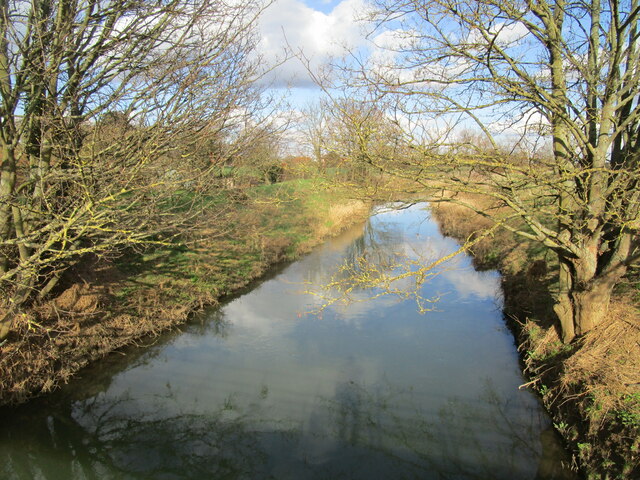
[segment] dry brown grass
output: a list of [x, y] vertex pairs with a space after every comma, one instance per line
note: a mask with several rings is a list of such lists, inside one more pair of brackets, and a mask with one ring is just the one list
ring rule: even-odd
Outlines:
[[[471, 240], [494, 225], [493, 221], [474, 212], [465, 206], [451, 203], [437, 203], [432, 208], [433, 213], [438, 222], [440, 230], [444, 235], [453, 237], [461, 241]], [[503, 230], [498, 230], [492, 235], [476, 243], [470, 250], [476, 265], [481, 268], [501, 268], [504, 263], [503, 259], [517, 245], [511, 234]], [[477, 195], [463, 194], [457, 194], [456, 198], [467, 203], [480, 210], [493, 211], [498, 215], [500, 210], [493, 208], [492, 202], [488, 198]]]
[[640, 312], [636, 304], [628, 298], [616, 297], [611, 304], [607, 320], [570, 345], [563, 345], [550, 317], [528, 318], [522, 323], [522, 342], [520, 346], [527, 372], [531, 380], [528, 384], [538, 392], [554, 418], [556, 427], [573, 450], [574, 465], [580, 465], [590, 478], [640, 478]]
[[569, 390], [573, 384], [583, 383], [584, 394], [599, 398], [604, 414], [622, 408], [620, 401], [625, 395], [640, 392], [640, 314], [635, 306], [625, 299], [618, 299], [611, 303], [608, 319], [580, 339], [579, 349], [565, 363], [565, 370], [561, 378], [561, 385]]
[[124, 346], [138, 342], [141, 338], [154, 336], [171, 327], [184, 321], [193, 306], [187, 305], [166, 307], [163, 303], [162, 292], [150, 289], [143, 294], [130, 298], [118, 306], [114, 305], [110, 289], [121, 277], [110, 264], [102, 265], [92, 262], [92, 268], [99, 270], [91, 277], [91, 284], [83, 281], [72, 284], [52, 300], [36, 306], [22, 315], [8, 342], [0, 347], [0, 404], [19, 404], [32, 397], [49, 392], [58, 385], [66, 382], [80, 369], [90, 362]]
[[[562, 427], [561, 432], [574, 447], [574, 459], [596, 478], [640, 478], [640, 313], [636, 305], [625, 298], [617, 298], [612, 302], [607, 320], [579, 339], [568, 356], [558, 358], [540, 359], [538, 369], [547, 368], [557, 372], [546, 380], [551, 386], [546, 399]], [[533, 342], [539, 352], [546, 341]], [[545, 378], [544, 371], [540, 378]]]
[[319, 219], [314, 228], [317, 236], [324, 237], [332, 236], [337, 234], [344, 229], [344, 226], [352, 224], [356, 221], [366, 218], [369, 211], [369, 205], [361, 200], [350, 200], [350, 201], [329, 206], [327, 218]]

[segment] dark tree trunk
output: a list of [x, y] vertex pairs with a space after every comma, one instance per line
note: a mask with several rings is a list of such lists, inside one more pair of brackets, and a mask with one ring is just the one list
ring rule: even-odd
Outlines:
[[[607, 315], [612, 294], [614, 287], [627, 270], [626, 263], [619, 258], [615, 255], [609, 260], [604, 268], [598, 269], [598, 262], [602, 260], [597, 250], [592, 248], [585, 248], [581, 258], [571, 260], [560, 257], [559, 289], [554, 309], [559, 321], [561, 333], [561, 338], [564, 343], [569, 343], [577, 336], [584, 335], [603, 321]], [[626, 251], [625, 241], [620, 241], [619, 246]]]

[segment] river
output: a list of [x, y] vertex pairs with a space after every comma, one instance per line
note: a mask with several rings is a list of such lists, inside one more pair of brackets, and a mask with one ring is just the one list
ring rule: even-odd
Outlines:
[[267, 279], [150, 345], [114, 354], [85, 371], [59, 392], [16, 409], [0, 411], [0, 479], [100, 479], [111, 478], [190, 479], [564, 479], [575, 478], [559, 466], [564, 454], [549, 420], [533, 394], [524, 388], [514, 341], [501, 312], [500, 279], [496, 272], [476, 272], [467, 256], [459, 255], [419, 289], [423, 299], [438, 299], [425, 314], [419, 314], [415, 300], [385, 294], [368, 300], [379, 291], [353, 290], [350, 303], [319, 309], [321, 287], [341, 263], [363, 256], [382, 271], [392, 271], [398, 261], [427, 261], [457, 249], [456, 241], [441, 236], [424, 203], [401, 209], [377, 209], [366, 225], [353, 228], [298, 261], [278, 269]]

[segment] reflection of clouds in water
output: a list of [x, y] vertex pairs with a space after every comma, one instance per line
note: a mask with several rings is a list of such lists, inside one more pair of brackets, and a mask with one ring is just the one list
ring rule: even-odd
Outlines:
[[274, 331], [281, 330], [284, 325], [289, 325], [294, 322], [289, 311], [288, 315], [277, 316], [273, 309], [265, 310], [260, 308], [260, 304], [252, 302], [237, 301], [225, 307], [225, 314], [233, 318], [233, 324], [240, 330], [249, 330], [256, 336], [271, 335]]
[[[440, 235], [423, 203], [406, 209], [383, 206], [374, 208], [372, 220], [365, 227], [359, 226], [346, 232], [307, 257], [288, 268], [279, 279], [277, 288], [266, 283], [254, 292], [251, 304], [238, 300], [225, 307], [226, 314], [234, 318], [234, 327], [260, 337], [275, 333], [284, 336], [300, 322], [301, 317], [316, 320], [331, 316], [359, 329], [363, 328], [371, 317], [379, 317], [384, 311], [397, 305], [402, 299], [395, 295], [387, 295], [371, 300], [372, 295], [380, 293], [379, 289], [355, 289], [349, 292], [348, 305], [340, 301], [328, 307], [327, 303], [337, 292], [330, 293], [326, 288], [332, 277], [339, 279], [338, 268], [346, 258], [351, 262], [364, 258], [368, 264], [390, 276], [425, 267], [458, 250], [459, 244], [454, 240]], [[425, 301], [436, 300], [440, 295], [456, 292], [462, 302], [472, 297], [487, 300], [499, 294], [498, 276], [492, 272], [476, 272], [471, 266], [470, 256], [463, 253], [434, 268], [433, 273], [439, 273], [417, 288], [415, 275], [393, 281], [391, 287], [409, 294], [416, 293]], [[283, 295], [282, 282], [290, 285], [287, 294]], [[325, 307], [318, 318], [308, 312], [321, 310]], [[296, 295], [304, 290], [310, 295]], [[274, 302], [275, 297], [283, 300]], [[423, 303], [430, 310], [429, 304]]]
[[[443, 322], [416, 321], [417, 313], [411, 302], [399, 303], [394, 295], [368, 301], [371, 292], [354, 292], [356, 302], [342, 309], [337, 306], [323, 313], [324, 317], [300, 316], [317, 299], [293, 294], [306, 278], [324, 278], [327, 268], [347, 252], [347, 246], [319, 256], [313, 254], [212, 314], [210, 325], [220, 321], [224, 328], [193, 328], [136, 367], [111, 380], [105, 393], [74, 405], [69, 418], [48, 415], [38, 434], [19, 446], [5, 442], [2, 447], [28, 466], [40, 460], [25, 457], [24, 452], [51, 436], [50, 456], [59, 458], [59, 434], [75, 428], [71, 446], [97, 464], [95, 477], [118, 476], [123, 467], [146, 478], [156, 478], [170, 471], [191, 478], [428, 478], [533, 478], [539, 457], [538, 437], [548, 421], [539, 421], [537, 400], [516, 387], [522, 382], [510, 333], [494, 328], [505, 324], [487, 304], [467, 302], [451, 316], [434, 316]], [[433, 233], [433, 223], [421, 224], [415, 211], [410, 225], [394, 212], [400, 235], [389, 232], [375, 236], [376, 247], [417, 257], [450, 253], [456, 244]], [[425, 292], [454, 291], [453, 300], [491, 297], [498, 287], [498, 274], [474, 272], [467, 256], [461, 256], [424, 287]], [[47, 460], [38, 471], [54, 471]], [[7, 467], [11, 461], [0, 462], [0, 478]], [[486, 395], [482, 396], [484, 378], [489, 376]], [[534, 478], [559, 478], [542, 473]], [[384, 250], [375, 258], [386, 259]]]
[[[459, 245], [453, 240], [441, 236], [422, 207], [414, 206], [407, 210], [394, 210], [380, 214], [364, 230], [360, 227], [346, 233], [345, 238], [340, 237], [287, 268], [279, 277], [263, 284], [252, 291], [250, 301], [241, 296], [221, 309], [221, 317], [234, 319], [230, 327], [234, 331], [225, 342], [227, 348], [232, 349], [242, 345], [249, 345], [258, 350], [295, 349], [296, 333], [307, 322], [338, 322], [356, 331], [364, 331], [369, 324], [388, 315], [392, 324], [397, 308], [407, 308], [415, 312], [414, 304], [409, 303], [407, 307], [398, 307], [405, 299], [392, 294], [370, 299], [381, 290], [351, 290], [347, 305], [340, 302], [322, 309], [327, 303], [326, 285], [343, 258], [349, 257], [353, 250], [367, 255], [367, 260], [374, 264], [388, 265], [390, 274], [397, 274], [410, 269], [415, 270], [457, 250]], [[428, 309], [439, 309], [437, 298], [443, 294], [446, 300], [465, 302], [472, 298], [486, 300], [495, 297], [499, 290], [498, 275], [492, 272], [476, 272], [471, 266], [470, 258], [464, 253], [437, 267], [438, 275], [427, 280], [417, 291], [423, 301], [436, 300], [434, 304], [422, 303]], [[416, 277], [410, 276], [393, 282], [392, 287], [405, 292], [416, 292]], [[303, 290], [317, 295], [299, 295]], [[415, 265], [409, 265], [407, 260], [414, 260]], [[407, 214], [411, 221], [402, 221]], [[387, 216], [391, 217], [388, 222], [383, 221]]]
[[454, 288], [461, 300], [463, 300], [473, 296], [483, 300], [494, 298], [498, 296], [500, 287], [498, 274], [494, 272], [477, 272], [469, 268], [464, 269], [446, 270], [442, 275]]
[[[264, 339], [269, 339], [270, 343], [275, 337], [284, 343], [288, 342], [287, 336], [301, 320], [299, 316], [308, 306], [308, 299], [301, 295], [283, 295], [280, 289], [280, 302], [277, 294], [272, 288], [261, 289], [249, 299], [242, 297], [237, 299], [223, 307], [222, 312], [225, 317], [233, 319], [232, 327], [234, 332], [225, 342], [229, 348], [233, 348], [238, 344], [254, 344], [258, 349], [265, 346]], [[275, 282], [277, 286], [281, 288], [280, 282]]]
[[[398, 253], [408, 259], [415, 260], [420, 260], [425, 266], [436, 261], [458, 249], [456, 244], [450, 245], [451, 241], [446, 241], [450, 239], [431, 237], [423, 237], [416, 241], [405, 241], [397, 246], [395, 249]], [[446, 264], [453, 265], [459, 263], [459, 257], [455, 257]]]
[[369, 320], [373, 318], [378, 318], [384, 315], [383, 311], [398, 304], [401, 300], [393, 296], [386, 296], [378, 298], [374, 300], [369, 300], [370, 292], [360, 292], [352, 294], [353, 302], [348, 305], [336, 305], [331, 307], [332, 314], [344, 323], [353, 327], [359, 330], [365, 328]]
[[[374, 276], [379, 271], [388, 279], [424, 269], [460, 248], [455, 240], [442, 236], [423, 205], [415, 205], [407, 209], [389, 209], [385, 206], [374, 208], [374, 215], [362, 235], [352, 240], [354, 245], [343, 247], [349, 269], [358, 272], [370, 270]], [[474, 297], [486, 300], [499, 295], [498, 276], [492, 272], [477, 272], [472, 268], [470, 257], [464, 252], [429, 270], [425, 282], [417, 285], [418, 277], [410, 275], [391, 282], [390, 287], [400, 294], [405, 293], [410, 297], [419, 298], [424, 308], [431, 309], [427, 302], [436, 301], [439, 295], [456, 292], [462, 301]], [[371, 296], [381, 293], [380, 287], [367, 288], [357, 287], [349, 292], [347, 306], [343, 305], [341, 299], [326, 311], [335, 311], [340, 318], [357, 327], [362, 327], [368, 316], [393, 306], [402, 300], [393, 294], [370, 300]], [[340, 298], [342, 294], [337, 290], [327, 291], [326, 286], [331, 280], [347, 281], [348, 273], [339, 270], [339, 260], [332, 269], [329, 265], [316, 265], [313, 278], [307, 277], [306, 291], [316, 295], [308, 295], [308, 310], [321, 307]], [[312, 257], [304, 261], [313, 265], [321, 260]]]
[[[426, 282], [421, 291], [427, 298], [452, 289], [464, 300], [472, 296], [485, 300], [499, 296], [499, 275], [495, 272], [478, 272], [472, 266], [470, 255], [462, 253], [435, 268], [439, 276]], [[410, 208], [414, 221], [408, 224], [402, 243], [389, 246], [408, 259], [418, 260], [422, 266], [426, 266], [459, 249], [459, 245], [455, 240], [441, 235], [431, 228], [433, 223], [429, 219], [429, 212], [425, 211], [423, 206], [417, 205]], [[407, 210], [382, 210], [378, 217], [380, 224], [384, 225], [384, 217], [389, 216], [393, 217], [407, 214]], [[395, 283], [394, 286], [408, 289], [414, 286], [414, 279], [404, 279]], [[421, 231], [424, 226], [427, 232]]]

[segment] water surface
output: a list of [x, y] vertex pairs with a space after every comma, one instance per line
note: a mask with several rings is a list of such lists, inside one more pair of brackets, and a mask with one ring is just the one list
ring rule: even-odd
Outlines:
[[0, 478], [85, 479], [95, 478], [222, 479], [534, 479], [573, 478], [558, 467], [561, 452], [548, 420], [532, 393], [517, 388], [523, 381], [513, 340], [502, 317], [498, 273], [475, 272], [468, 257], [460, 256], [420, 289], [423, 298], [439, 298], [432, 311], [420, 316], [414, 301], [385, 296], [366, 301], [376, 291], [353, 291], [351, 304], [330, 307], [313, 314], [321, 301], [303, 290], [318, 291], [340, 263], [365, 255], [369, 263], [388, 269], [399, 259], [433, 258], [457, 249], [455, 241], [441, 236], [423, 204], [400, 210], [379, 210], [366, 225], [352, 229], [238, 297], [147, 348], [127, 351], [81, 373], [82, 377], [51, 398], [1, 413]]

